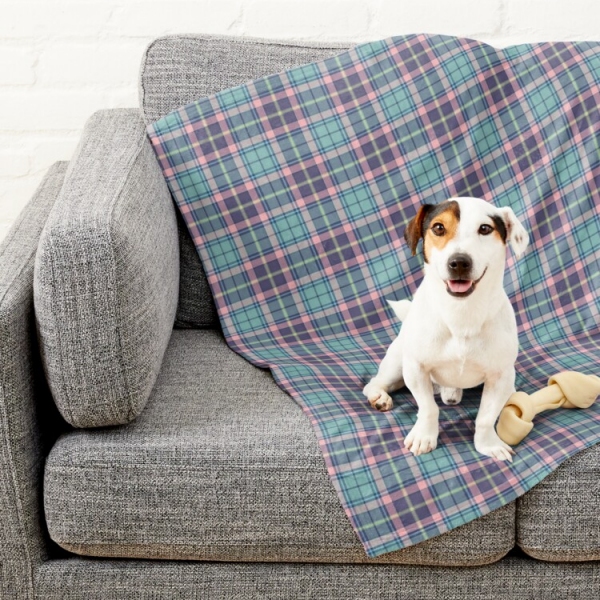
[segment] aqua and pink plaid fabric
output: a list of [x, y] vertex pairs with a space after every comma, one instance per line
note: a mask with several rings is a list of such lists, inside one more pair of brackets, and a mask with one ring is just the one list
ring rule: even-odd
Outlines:
[[436, 202], [458, 195], [476, 196], [513, 208], [531, 234], [531, 245], [522, 261], [508, 260], [505, 285], [516, 311], [520, 335], [517, 388], [529, 393], [546, 384], [547, 377], [565, 368], [598, 374], [600, 359], [600, 311], [598, 297], [600, 262], [600, 43], [546, 43], [499, 50], [473, 40], [418, 35], [364, 44], [328, 60], [291, 69], [202, 99], [164, 117], [148, 129], [162, 169], [203, 260], [228, 345], [254, 364], [271, 369], [276, 380], [302, 406], [317, 434], [334, 487], [368, 555], [372, 557], [429, 539], [507, 504], [536, 484], [568, 457], [600, 440], [600, 409], [551, 411], [537, 419], [533, 433], [517, 447], [513, 464], [478, 456], [472, 443], [480, 389], [469, 393], [458, 408], [441, 405], [441, 433], [437, 450], [417, 458], [403, 448], [403, 440], [416, 419], [416, 405], [407, 390], [395, 394], [395, 408], [387, 414], [370, 409], [360, 391], [400, 327], [384, 300], [411, 297], [422, 276], [420, 257], [411, 257], [402, 237], [403, 228], [421, 202]]

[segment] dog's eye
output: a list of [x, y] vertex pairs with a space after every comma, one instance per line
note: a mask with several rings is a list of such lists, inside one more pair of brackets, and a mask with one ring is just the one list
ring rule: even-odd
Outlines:
[[441, 223], [435, 223], [431, 228], [432, 232], [437, 236], [443, 236], [445, 232], [445, 228], [443, 224]]
[[482, 235], [487, 235], [491, 234], [494, 229], [493, 228], [493, 227], [487, 224], [482, 224], [479, 229], [478, 233]]

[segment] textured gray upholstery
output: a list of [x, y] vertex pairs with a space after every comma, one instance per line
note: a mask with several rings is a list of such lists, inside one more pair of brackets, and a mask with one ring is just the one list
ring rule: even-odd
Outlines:
[[[70, 551], [93, 556], [248, 561], [368, 562], [363, 549], [354, 533], [328, 477], [322, 455], [309, 422], [295, 402], [276, 385], [268, 371], [258, 369], [227, 348], [219, 332], [181, 329], [173, 334], [157, 383], [148, 405], [136, 421], [125, 427], [93, 431], [74, 431], [60, 438], [48, 458], [45, 474], [44, 497], [47, 524], [52, 539]], [[499, 559], [514, 546], [514, 503], [425, 543], [382, 556], [372, 562], [464, 565], [485, 564]]]
[[[567, 460], [557, 469], [528, 492], [517, 500], [517, 543], [531, 557], [549, 561], [583, 561], [600, 560], [600, 444], [580, 452]], [[597, 596], [600, 597], [600, 585]]]
[[179, 246], [174, 207], [138, 110], [109, 110], [96, 113], [87, 123], [81, 141], [68, 169], [62, 190], [43, 230], [36, 259], [34, 278], [34, 299], [44, 366], [55, 402], [66, 420], [76, 427], [94, 427], [128, 422], [140, 413], [152, 389], [173, 325], [178, 295], [179, 271]]
[[42, 527], [40, 499], [44, 453], [43, 439], [52, 442], [52, 421], [48, 413], [52, 403], [40, 373], [33, 312], [33, 274], [35, 253], [42, 228], [61, 188], [67, 163], [56, 163], [48, 172], [29, 203], [22, 212], [0, 245], [0, 529], [0, 598], [33, 598], [32, 568], [47, 557]]
[[207, 278], [193, 242], [181, 216], [177, 210], [177, 219], [180, 250], [180, 279], [178, 308], [175, 325], [179, 328], [219, 328], [219, 320], [214, 302]]
[[198, 99], [251, 80], [338, 54], [348, 48], [348, 44], [336, 44], [298, 43], [268, 40], [204, 35], [174, 35], [157, 38], [147, 48], [143, 57], [140, 78], [140, 104], [147, 124], [155, 121], [173, 110]]
[[[339, 44], [317, 45], [303, 45], [265, 40], [229, 38], [195, 35], [178, 35], [159, 38], [150, 44], [144, 55], [140, 78], [140, 102], [146, 123], [151, 123], [175, 109], [201, 98], [250, 80], [334, 55], [344, 50], [349, 46]], [[177, 327], [218, 327], [218, 321], [204, 272], [192, 240], [186, 228], [181, 229], [181, 292], [177, 317]]]
[[47, 562], [38, 572], [38, 599], [43, 600], [154, 600], [162, 598], [225, 600], [478, 600], [597, 600], [600, 587], [600, 563], [568, 564], [554, 564], [510, 557], [491, 565], [469, 568], [380, 565], [329, 565], [302, 564], [169, 562], [93, 560], [76, 559]]

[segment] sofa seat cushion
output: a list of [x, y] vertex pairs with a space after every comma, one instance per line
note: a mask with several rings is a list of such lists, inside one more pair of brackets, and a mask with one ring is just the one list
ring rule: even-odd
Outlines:
[[600, 445], [595, 445], [569, 458], [557, 469], [531, 490], [517, 500], [517, 543], [530, 556], [542, 560], [563, 562], [600, 560]]
[[256, 368], [227, 347], [219, 332], [208, 330], [174, 330], [157, 382], [146, 408], [137, 420], [123, 427], [71, 431], [58, 439], [48, 458], [45, 471], [44, 499], [47, 524], [51, 538], [68, 551], [91, 556], [242, 561], [367, 562], [445, 565], [476, 565], [497, 561], [514, 546], [514, 503], [443, 535], [375, 559], [367, 559], [330, 482], [311, 424], [293, 400], [276, 385], [269, 372]]

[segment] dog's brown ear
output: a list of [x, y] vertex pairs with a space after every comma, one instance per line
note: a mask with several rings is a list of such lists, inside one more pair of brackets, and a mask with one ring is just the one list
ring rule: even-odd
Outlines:
[[410, 247], [412, 255], [415, 255], [419, 240], [424, 236], [423, 225], [424, 220], [427, 215], [435, 206], [431, 204], [422, 204], [420, 207], [416, 215], [407, 225], [404, 232], [404, 238]]

